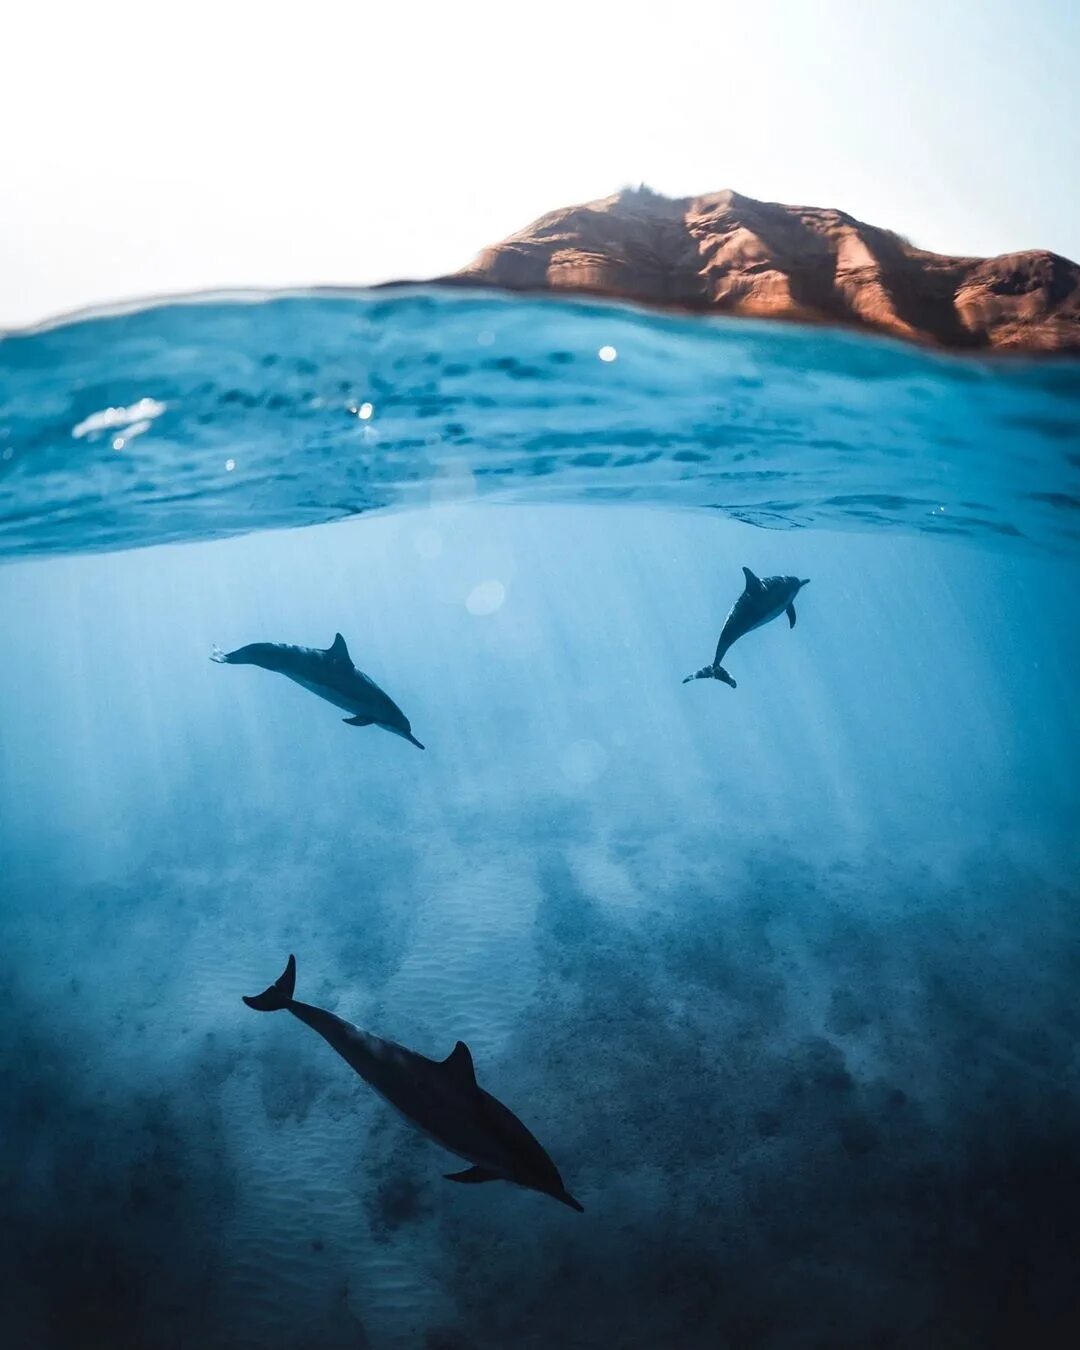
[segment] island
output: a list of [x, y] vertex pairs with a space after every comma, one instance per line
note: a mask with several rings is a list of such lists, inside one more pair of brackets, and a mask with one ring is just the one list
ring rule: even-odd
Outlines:
[[670, 198], [640, 187], [585, 204], [554, 210], [511, 236], [484, 249], [468, 267], [435, 280], [440, 284], [608, 297], [680, 310], [846, 326], [946, 349], [999, 352], [1080, 354], [1080, 265], [1046, 250], [1030, 250], [988, 258], [948, 256], [917, 248], [896, 232], [864, 223], [839, 210], [762, 202], [729, 190], [692, 197]]

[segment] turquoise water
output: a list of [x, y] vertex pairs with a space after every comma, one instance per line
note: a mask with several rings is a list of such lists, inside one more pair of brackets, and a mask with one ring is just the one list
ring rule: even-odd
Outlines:
[[899, 528], [979, 540], [1022, 537], [1040, 546], [1075, 546], [1079, 536], [1080, 364], [963, 361], [851, 335], [766, 324], [658, 317], [620, 307], [416, 291], [168, 305], [9, 336], [1, 345], [0, 546], [8, 556], [123, 547], [330, 521], [384, 506], [421, 506], [474, 492], [522, 501], [631, 501], [650, 505], [701, 506], [764, 527]]
[[[0, 1027], [6, 1343], [30, 1347], [736, 1347], [1073, 1345], [1079, 1320], [1080, 1168], [1077, 623], [1080, 380], [1077, 365], [978, 364], [818, 331], [643, 316], [626, 309], [415, 293], [167, 306], [0, 341], [0, 622], [0, 923], [8, 1012]], [[437, 1059], [466, 1040], [482, 1086], [513, 1108], [551, 1153], [584, 1215], [512, 1185], [451, 1186], [441, 1178], [462, 1165], [404, 1124], [330, 1049], [290, 1017], [257, 1017], [239, 1001], [274, 979], [295, 951], [299, 996]], [[214, 666], [210, 650], [269, 640], [328, 647], [335, 634], [409, 716], [424, 753], [261, 669]], [[709, 660], [745, 566], [808, 577], [793, 631], [783, 617], [737, 642], [725, 661], [739, 688], [680, 679]]]

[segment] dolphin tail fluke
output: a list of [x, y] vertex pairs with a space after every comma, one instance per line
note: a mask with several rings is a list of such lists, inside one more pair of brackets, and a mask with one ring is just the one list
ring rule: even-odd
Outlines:
[[290, 954], [285, 970], [279, 978], [263, 992], [253, 997], [243, 996], [243, 1002], [253, 1010], [269, 1012], [286, 1008], [292, 999], [295, 987], [296, 965], [294, 956]]
[[683, 683], [687, 683], [699, 679], [715, 678], [727, 684], [733, 688], [737, 687], [736, 682], [721, 665], [710, 665], [699, 670], [693, 674], [684, 678]]

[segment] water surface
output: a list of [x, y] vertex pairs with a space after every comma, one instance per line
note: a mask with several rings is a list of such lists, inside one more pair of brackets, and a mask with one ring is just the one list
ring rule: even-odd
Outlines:
[[1077, 543], [1080, 500], [1080, 364], [959, 360], [861, 336], [738, 320], [659, 317], [616, 306], [422, 291], [165, 305], [12, 336], [0, 344], [0, 546], [8, 555], [120, 547], [327, 521], [390, 505], [416, 505], [478, 491], [516, 500], [617, 500], [707, 507], [759, 525], [899, 528], [979, 539], [1024, 538], [1041, 547]]

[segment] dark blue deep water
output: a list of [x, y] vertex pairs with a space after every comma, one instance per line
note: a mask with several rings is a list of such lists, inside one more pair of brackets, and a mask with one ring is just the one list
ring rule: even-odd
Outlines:
[[[1080, 704], [1080, 366], [962, 361], [834, 332], [644, 315], [617, 307], [416, 292], [169, 304], [0, 339], [0, 923], [5, 1014], [0, 1021], [0, 1272], [5, 1346], [255, 1350], [740, 1350], [839, 1347], [1072, 1347], [1080, 1342]], [[553, 1156], [585, 1214], [505, 1183], [455, 1187], [442, 1178], [463, 1165], [407, 1126], [306, 1026], [241, 1004], [277, 976], [289, 951], [298, 957], [298, 996], [437, 1059], [467, 1041], [482, 1085], [515, 1110]], [[328, 647], [335, 634], [408, 714], [424, 753], [264, 670], [212, 665], [210, 650], [269, 640]], [[808, 578], [793, 631], [783, 617], [742, 639], [724, 660], [739, 688], [681, 677], [709, 661], [745, 566]]]

